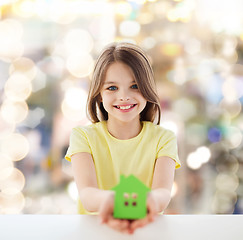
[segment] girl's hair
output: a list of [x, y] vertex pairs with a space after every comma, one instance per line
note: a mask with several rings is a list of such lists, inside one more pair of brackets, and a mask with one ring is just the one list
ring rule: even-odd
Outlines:
[[148, 58], [142, 50], [137, 46], [133, 44], [129, 43], [119, 42], [121, 43], [113, 43], [107, 46], [100, 55], [97, 60], [94, 69], [90, 88], [88, 96], [87, 105], [88, 115], [90, 119], [93, 123], [108, 119], [108, 113], [104, 108], [101, 99], [100, 92], [102, 88], [107, 70], [110, 65], [115, 62], [121, 62], [129, 66], [132, 71], [139, 90], [143, 96], [147, 101], [147, 103], [144, 109], [140, 115], [140, 121], [150, 121], [159, 124], [160, 122], [161, 109], [160, 108], [159, 98], [157, 94], [156, 89], [153, 72], [151, 65]]

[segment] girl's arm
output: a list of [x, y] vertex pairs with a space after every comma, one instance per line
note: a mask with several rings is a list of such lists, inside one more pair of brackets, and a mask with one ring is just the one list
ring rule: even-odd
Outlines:
[[118, 231], [123, 232], [129, 232], [129, 221], [125, 220], [115, 219], [113, 218], [114, 196], [114, 191], [104, 190], [98, 189], [98, 187], [95, 168], [93, 160], [91, 154], [87, 153], [77, 153], [71, 157], [73, 173], [80, 197], [80, 199], [85, 209], [90, 212], [99, 212], [100, 217], [102, 222], [105, 223], [112, 228]]
[[171, 191], [174, 179], [175, 166], [176, 164], [174, 160], [169, 157], [164, 156], [158, 158], [155, 165], [151, 194], [155, 200], [158, 212], [161, 212], [166, 209], [171, 199]]
[[85, 209], [90, 212], [98, 212], [100, 205], [100, 203], [104, 201], [108, 196], [113, 194], [113, 191], [108, 191], [99, 189], [98, 187], [95, 168], [93, 160], [91, 154], [84, 152], [75, 154], [71, 157], [72, 167], [74, 178], [75, 181], [77, 186], [80, 198], [81, 201]]
[[130, 230], [132, 232], [133, 232], [138, 228], [142, 227], [146, 225], [150, 222], [154, 220], [154, 217], [159, 213], [166, 209], [170, 201], [171, 197], [171, 191], [174, 179], [175, 163], [175, 161], [168, 157], [164, 156], [158, 158], [155, 165], [153, 180], [152, 185], [152, 189], [147, 198], [147, 205], [148, 213], [146, 218], [137, 220], [131, 223]]

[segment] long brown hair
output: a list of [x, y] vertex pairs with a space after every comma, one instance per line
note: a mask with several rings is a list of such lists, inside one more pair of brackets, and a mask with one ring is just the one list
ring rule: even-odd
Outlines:
[[153, 71], [150, 63], [148, 58], [142, 50], [137, 46], [133, 44], [129, 43], [119, 42], [121, 43], [113, 43], [107, 46], [101, 53], [96, 62], [93, 73], [87, 103], [87, 107], [88, 115], [90, 119], [93, 123], [108, 119], [108, 113], [104, 108], [101, 99], [100, 92], [104, 83], [105, 75], [108, 68], [112, 63], [117, 62], [121, 62], [129, 66], [132, 71], [139, 90], [143, 96], [147, 101], [147, 103], [144, 109], [140, 115], [140, 121], [150, 121], [159, 124], [160, 122], [161, 109], [160, 108], [159, 98], [157, 94], [156, 89]]

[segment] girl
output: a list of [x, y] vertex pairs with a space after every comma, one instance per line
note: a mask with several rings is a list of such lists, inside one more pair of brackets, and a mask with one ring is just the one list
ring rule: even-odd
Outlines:
[[[138, 46], [128, 43], [113, 43], [104, 49], [95, 65], [87, 103], [88, 113], [93, 124], [88, 126], [74, 128], [71, 133], [70, 144], [65, 158], [72, 162], [73, 173], [80, 197], [79, 213], [84, 214], [93, 214], [98, 212], [102, 223], [106, 223], [111, 227], [122, 232], [133, 233], [136, 228], [141, 227], [152, 221], [157, 214], [163, 212], [169, 203], [174, 176], [174, 170], [180, 166], [177, 151], [176, 137], [172, 132], [159, 126], [161, 112], [152, 69], [148, 59], [142, 50]], [[118, 184], [121, 174], [128, 175], [133, 174], [152, 190], [147, 197], [147, 207], [148, 213], [145, 219], [132, 221], [117, 219], [113, 219], [113, 211], [114, 193], [111, 188]]]

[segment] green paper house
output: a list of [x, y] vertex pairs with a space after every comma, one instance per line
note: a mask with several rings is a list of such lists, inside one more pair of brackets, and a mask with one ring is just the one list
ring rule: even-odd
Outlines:
[[114, 218], [125, 219], [141, 219], [145, 217], [147, 213], [146, 201], [147, 199], [147, 193], [151, 190], [133, 175], [126, 177], [122, 175], [121, 175], [120, 179], [120, 183], [113, 188], [111, 189], [115, 191], [114, 208], [114, 212], [113, 214]]

